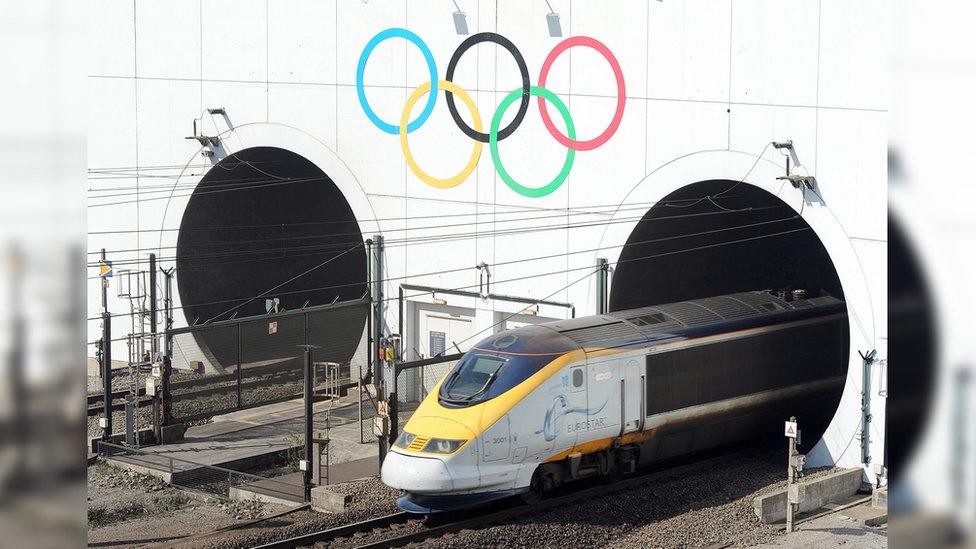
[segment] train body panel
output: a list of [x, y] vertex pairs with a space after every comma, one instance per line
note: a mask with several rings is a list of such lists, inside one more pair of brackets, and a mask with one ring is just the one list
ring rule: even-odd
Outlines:
[[[521, 328], [496, 334], [469, 351], [421, 403], [390, 452], [381, 472], [384, 483], [409, 493], [399, 504], [405, 509], [420, 512], [440, 510], [490, 497], [534, 491], [588, 475], [632, 471], [637, 466], [743, 440], [775, 428], [787, 412], [840, 394], [844, 378], [842, 357], [831, 355], [839, 349], [846, 354], [846, 315], [843, 302], [830, 297], [792, 302], [764, 292], [725, 295], [725, 318], [711, 310], [719, 308], [713, 298]], [[688, 313], [707, 319], [694, 324]]]

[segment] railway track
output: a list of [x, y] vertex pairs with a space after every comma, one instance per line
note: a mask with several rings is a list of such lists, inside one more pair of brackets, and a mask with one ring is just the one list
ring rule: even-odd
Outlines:
[[644, 472], [611, 484], [603, 484], [577, 490], [570, 493], [545, 499], [533, 504], [520, 503], [512, 505], [508, 499], [500, 502], [509, 504], [498, 509], [496, 505], [454, 516], [437, 515], [428, 520], [419, 515], [402, 512], [311, 533], [259, 546], [259, 549], [277, 549], [324, 546], [338, 539], [363, 537], [371, 539], [354, 545], [360, 549], [381, 549], [399, 547], [467, 529], [481, 528], [504, 520], [531, 515], [583, 501], [608, 495], [628, 488], [706, 468], [741, 455], [754, 452], [751, 447], [688, 463], [684, 463], [658, 470], [652, 468]]
[[[174, 398], [180, 401], [205, 398], [213, 395], [236, 394], [236, 384], [227, 384], [236, 382], [236, 375], [175, 382], [171, 386]], [[262, 375], [261, 379], [248, 379], [240, 386], [243, 392], [253, 389], [265, 387], [270, 385], [300, 382], [303, 376], [302, 372], [295, 372], [291, 370]], [[87, 397], [87, 413], [89, 417], [101, 414], [103, 410], [103, 394], [94, 394]], [[115, 411], [124, 410], [125, 406], [124, 398], [131, 392], [126, 389], [111, 392], [112, 400], [111, 409]], [[153, 398], [145, 395], [145, 388], [141, 387], [138, 393], [139, 397], [137, 403], [138, 407], [149, 406]], [[355, 385], [350, 379], [340, 380], [340, 389], [348, 389]], [[285, 400], [302, 396], [302, 391], [300, 386], [296, 392], [280, 398]]]
[[411, 521], [422, 521], [418, 516], [403, 512], [383, 516], [320, 531], [259, 546], [259, 549], [279, 549], [314, 546], [319, 543], [327, 543], [340, 538], [352, 537], [357, 534], [368, 533], [378, 529], [389, 529], [394, 525], [407, 523]]
[[[173, 385], [173, 390], [182, 390], [173, 394], [174, 398], [183, 401], [224, 394], [236, 394], [236, 385], [228, 385], [212, 386], [216, 382], [209, 380], [201, 380], [193, 382], [185, 382]], [[301, 379], [301, 375], [283, 375], [257, 380], [249, 380], [242, 384], [242, 391], [282, 383], [294, 382]], [[102, 394], [88, 396], [88, 417], [100, 414], [103, 409]], [[112, 392], [112, 402], [111, 407], [113, 411], [123, 410], [125, 406], [124, 397], [131, 392], [126, 389]], [[138, 407], [150, 405], [153, 397], [146, 396], [144, 387], [139, 389]], [[300, 389], [288, 398], [302, 396]], [[195, 390], [184, 390], [195, 386], [203, 388]]]

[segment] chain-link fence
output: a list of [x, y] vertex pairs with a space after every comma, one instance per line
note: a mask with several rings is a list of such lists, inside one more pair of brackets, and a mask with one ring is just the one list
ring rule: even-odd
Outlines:
[[303, 394], [303, 346], [314, 346], [314, 380], [324, 383], [331, 371], [338, 370], [338, 386], [345, 388], [354, 386], [365, 371], [368, 358], [366, 326], [368, 301], [359, 300], [298, 310], [174, 330], [169, 333], [173, 368], [169, 389], [172, 421], [185, 423], [236, 410], [289, 400]]
[[396, 376], [392, 391], [396, 396], [396, 414], [397, 424], [394, 431], [398, 434], [417, 408], [438, 383], [455, 365], [462, 354], [453, 354], [416, 361], [401, 363], [396, 366]]
[[360, 442], [364, 444], [369, 443], [375, 443], [378, 439], [374, 432], [373, 423], [374, 419], [377, 414], [377, 403], [375, 387], [372, 385], [371, 380], [365, 380], [371, 383], [360, 384], [357, 388], [357, 393], [359, 401], [357, 405], [359, 417], [359, 430]]

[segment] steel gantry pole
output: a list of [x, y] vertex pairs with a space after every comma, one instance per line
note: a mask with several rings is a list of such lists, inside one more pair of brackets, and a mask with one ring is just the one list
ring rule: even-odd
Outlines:
[[158, 311], [157, 302], [157, 270], [156, 255], [152, 252], [149, 256], [149, 296], [150, 332], [151, 336], [150, 345], [150, 356], [152, 361], [156, 361], [156, 355], [158, 351], [157, 320]]
[[164, 354], [168, 357], [172, 358], [172, 336], [171, 331], [173, 327], [172, 298], [172, 287], [173, 267], [167, 270], [163, 270], [164, 278], [164, 313], [165, 317], [164, 326], [165, 331], [164, 342]]
[[373, 332], [372, 326], [373, 322], [373, 308], [372, 297], [373, 291], [372, 278], [372, 240], [368, 239], [364, 242], [366, 253], [366, 273], [369, 301], [366, 312], [366, 353], [365, 362], [366, 372], [364, 373], [361, 364], [358, 379], [358, 403], [357, 403], [360, 437], [360, 444], [365, 443], [365, 439], [363, 429], [363, 405], [362, 398], [364, 388], [368, 397], [369, 391], [368, 386], [372, 378], [373, 348], [372, 344]]
[[604, 258], [597, 258], [596, 263], [597, 270], [596, 293], [597, 302], [596, 305], [596, 314], [600, 315], [608, 313], [608, 279], [609, 267], [608, 260]]
[[[111, 394], [112, 390], [111, 373], [111, 316], [108, 312], [107, 296], [108, 290], [108, 281], [104, 273], [100, 273], [102, 316], [101, 365], [101, 370], [103, 385], [103, 400], [102, 439], [108, 443], [112, 434], [112, 416], [111, 405], [112, 399]], [[107, 262], [106, 250], [101, 248], [101, 264], [106, 266]]]
[[103, 425], [102, 423], [103, 434], [102, 439], [107, 442], [110, 440], [112, 433], [112, 412], [111, 407], [112, 395], [111, 349], [112, 345], [111, 340], [111, 315], [107, 312], [102, 312], [102, 326], [103, 330], [102, 339], [102, 350], [101, 355], [102, 361], [101, 368], [103, 379]]
[[[100, 273], [101, 281], [101, 296], [102, 312], [107, 314], [107, 297], [108, 281], [104, 274], [105, 273]], [[107, 259], [106, 252], [105, 248], [101, 248], [101, 264], [106, 265]]]
[[313, 406], [312, 353], [313, 345], [301, 345], [304, 349], [304, 436], [305, 442], [303, 476], [303, 486], [304, 502], [309, 503], [311, 499], [313, 468]]
[[[378, 424], [382, 427], [386, 425], [384, 416], [386, 415], [386, 395], [384, 373], [386, 363], [380, 356], [383, 334], [384, 303], [383, 286], [383, 260], [384, 248], [382, 235], [374, 235], [372, 239], [370, 269], [373, 308], [372, 337], [373, 343], [371, 351], [373, 364], [374, 384], [376, 392]], [[378, 440], [378, 448], [379, 466], [384, 461], [388, 448], [388, 428], [381, 428], [377, 436]]]

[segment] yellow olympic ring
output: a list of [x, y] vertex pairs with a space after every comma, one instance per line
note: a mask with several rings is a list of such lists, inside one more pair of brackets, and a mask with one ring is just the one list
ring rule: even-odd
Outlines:
[[[431, 83], [426, 81], [415, 90], [406, 102], [401, 118], [399, 128], [400, 143], [404, 157], [411, 170], [420, 180], [435, 188], [450, 188], [456, 186], [462, 182], [473, 172], [479, 161], [482, 148], [482, 142], [476, 140], [469, 162], [461, 172], [451, 177], [442, 179], [431, 176], [422, 170], [417, 164], [410, 150], [407, 137], [409, 118], [413, 107], [419, 99], [430, 91]], [[438, 80], [438, 89], [457, 95], [468, 108], [473, 118], [474, 127], [477, 132], [482, 132], [482, 122], [476, 106], [467, 92], [454, 83], [446, 80]]]

